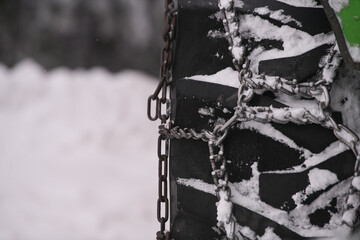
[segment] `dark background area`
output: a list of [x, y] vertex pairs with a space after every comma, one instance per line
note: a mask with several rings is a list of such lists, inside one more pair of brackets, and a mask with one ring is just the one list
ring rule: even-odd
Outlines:
[[102, 66], [111, 71], [119, 71], [123, 69], [139, 69], [154, 75], [158, 75], [160, 49], [162, 44], [161, 35], [163, 24], [163, 1], [155, 0], [0, 0], [0, 62], [11, 67], [23, 59], [29, 58], [34, 60], [47, 69], [51, 69], [58, 66], [66, 66], [72, 68], [89, 68], [93, 66]]

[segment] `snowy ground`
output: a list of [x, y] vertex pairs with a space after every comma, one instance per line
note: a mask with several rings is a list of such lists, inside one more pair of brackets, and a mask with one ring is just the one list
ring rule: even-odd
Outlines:
[[11, 70], [0, 65], [0, 240], [65, 240], [91, 240], [124, 239], [139, 240], [154, 238], [157, 227], [155, 210], [156, 202], [156, 173], [157, 169], [155, 155], [156, 124], [148, 121], [145, 113], [146, 98], [156, 85], [152, 78], [138, 72], [124, 72], [117, 74], [111, 74], [99, 68], [87, 71], [60, 69], [47, 72], [33, 62], [24, 61]]

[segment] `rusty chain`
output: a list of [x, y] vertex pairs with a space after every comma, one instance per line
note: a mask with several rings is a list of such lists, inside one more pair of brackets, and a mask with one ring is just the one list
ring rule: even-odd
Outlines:
[[[165, 8], [164, 19], [165, 25], [164, 30], [162, 35], [164, 42], [164, 46], [161, 51], [161, 62], [159, 82], [153, 94], [149, 96], [147, 104], [147, 115], [150, 120], [153, 121], [160, 119], [162, 123], [165, 123], [168, 119], [170, 115], [170, 102], [167, 98], [167, 90], [170, 83], [171, 82], [172, 70], [173, 52], [176, 28], [176, 20], [177, 10], [175, 4], [175, 0], [165, 0]], [[155, 113], [153, 114], [151, 110], [153, 109], [152, 104], [155, 104]], [[163, 111], [165, 107], [165, 113]]]
[[[158, 140], [158, 153], [157, 153], [159, 161], [158, 162], [158, 189], [157, 212], [157, 218], [160, 224], [160, 231], [157, 232], [156, 236], [156, 240], [166, 240], [170, 239], [170, 233], [165, 230], [166, 224], [169, 218], [169, 210], [168, 187], [168, 178], [167, 180], [168, 172], [168, 159], [169, 143], [169, 139], [167, 139], [165, 135], [159, 135]], [[162, 205], [164, 208], [163, 210]]]
[[[164, 18], [165, 26], [162, 35], [164, 42], [164, 46], [161, 52], [161, 62], [159, 82], [153, 94], [150, 95], [147, 102], [147, 116], [152, 121], [160, 120], [161, 122], [160, 129], [170, 129], [171, 125], [169, 120], [170, 116], [170, 101], [167, 97], [168, 88], [171, 81], [172, 73], [173, 52], [176, 28], [176, 21], [177, 9], [174, 0], [165, 0], [165, 5]], [[160, 229], [156, 234], [156, 240], [170, 240], [170, 232], [166, 230], [166, 223], [169, 218], [168, 178], [168, 167], [169, 145], [169, 140], [168, 136], [159, 131], [159, 135], [157, 144], [158, 166], [158, 189], [157, 212], [157, 219], [160, 224]], [[151, 111], [155, 108], [155, 112]]]

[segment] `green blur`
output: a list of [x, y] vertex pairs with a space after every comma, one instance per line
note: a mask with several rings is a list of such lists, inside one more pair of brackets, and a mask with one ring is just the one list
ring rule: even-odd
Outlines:
[[350, 44], [351, 46], [355, 46], [360, 44], [360, 0], [349, 0], [349, 6], [345, 6], [338, 15], [341, 19], [342, 23], [342, 28], [345, 36], [347, 40]]

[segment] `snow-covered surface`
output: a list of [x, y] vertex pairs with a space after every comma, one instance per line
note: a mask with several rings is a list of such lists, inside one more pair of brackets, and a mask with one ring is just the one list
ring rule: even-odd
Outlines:
[[260, 174], [257, 167], [258, 167], [258, 163], [256, 161], [251, 167], [252, 171], [252, 175], [251, 179], [247, 180], [244, 180], [239, 183], [233, 183], [234, 188], [241, 194], [250, 198], [251, 199], [255, 200], [260, 201], [259, 194], [259, 178]]
[[[335, 44], [335, 38], [333, 33], [321, 33], [313, 36], [306, 32], [286, 25], [278, 26], [263, 18], [249, 14], [240, 15], [239, 27], [235, 24], [230, 24], [229, 27], [230, 31], [239, 31], [241, 37], [248, 39], [254, 39], [254, 41], [260, 41], [264, 39], [275, 40], [282, 43], [282, 49], [273, 48], [269, 49], [266, 49], [260, 45], [251, 51], [248, 57], [250, 61], [250, 68], [253, 73], [258, 73], [259, 62], [265, 60], [289, 57], [297, 56], [316, 48], [325, 44]], [[299, 27], [303, 24], [290, 16], [283, 14], [283, 10], [273, 11], [266, 7], [257, 8], [253, 11], [260, 15], [269, 15], [270, 18], [286, 23], [291, 22], [295, 22]], [[207, 35], [212, 38], [221, 38], [225, 35], [217, 30], [210, 30]], [[239, 46], [231, 50], [233, 55], [236, 59], [243, 54], [244, 49]], [[293, 1], [305, 6], [311, 6], [310, 2], [312, 2], [316, 5], [315, 1]], [[223, 17], [219, 12], [209, 17], [215, 17], [220, 21]], [[240, 40], [239, 36], [233, 40], [235, 46]], [[224, 0], [222, 5], [226, 6], [230, 4], [228, 0]], [[226, 13], [227, 19], [231, 18], [232, 14]], [[292, 5], [292, 0], [287, 2]], [[338, 58], [333, 58], [335, 62]], [[331, 75], [331, 71], [326, 74]], [[332, 76], [323, 76], [327, 78]]]
[[219, 0], [219, 5], [220, 5], [226, 9], [230, 7], [231, 5], [231, 1], [229, 0]]
[[232, 219], [232, 203], [228, 197], [226, 191], [220, 190], [219, 193], [220, 200], [216, 203], [217, 207], [217, 221], [223, 223], [228, 237], [231, 238], [233, 234], [234, 225], [234, 221], [230, 220]]
[[[352, 194], [350, 195], [349, 196], [349, 197], [347, 201], [348, 205], [353, 206], [360, 206], [360, 196], [357, 194]], [[354, 183], [354, 179], [356, 179], [355, 177], [352, 182], [352, 184], [355, 188]], [[360, 190], [359, 188], [356, 189]]]
[[349, 0], [329, 0], [329, 4], [333, 10], [337, 13], [341, 12], [341, 10], [345, 7], [349, 5]]
[[254, 38], [256, 42], [264, 39], [277, 40], [282, 42], [283, 50], [274, 48], [267, 50], [260, 46], [253, 50], [249, 56], [249, 60], [252, 62], [251, 69], [254, 73], [258, 73], [258, 65], [260, 61], [278, 58], [297, 56], [324, 44], [332, 44], [335, 40], [334, 35], [331, 33], [326, 34], [322, 33], [313, 36], [303, 31], [284, 25], [280, 27], [275, 25], [264, 19], [258, 16], [248, 14], [240, 16], [240, 26], [239, 30], [241, 35], [245, 38]]
[[[326, 80], [329, 83], [333, 83], [333, 80], [335, 80], [335, 78], [338, 72], [336, 69], [338, 69], [340, 66], [342, 61], [340, 51], [338, 47], [338, 45], [335, 45], [333, 50], [335, 51], [334, 56], [332, 57], [329, 55], [325, 56], [320, 60], [319, 67], [322, 68], [323, 68], [322, 73], [322, 79]], [[331, 65], [332, 67], [327, 67]]]
[[[334, 110], [342, 113], [344, 124], [357, 133], [360, 134], [360, 121], [358, 121], [358, 117], [360, 114], [360, 71], [353, 70], [344, 68], [344, 66], [340, 69], [339, 78], [334, 83], [330, 93], [331, 97], [331, 106]], [[239, 88], [238, 72], [229, 67], [228, 67], [212, 75], [196, 75], [187, 77], [186, 79], [218, 84], [236, 88]], [[277, 95], [276, 100], [291, 107], [305, 107], [308, 109], [318, 109], [318, 105], [314, 101], [304, 100], [300, 101], [284, 94]], [[254, 74], [254, 78], [256, 78], [257, 74]], [[270, 76], [268, 80], [272, 80]]]
[[[283, 225], [304, 236], [341, 236], [334, 239], [345, 239], [347, 229], [342, 223], [341, 219], [344, 209], [345, 197], [350, 185], [350, 179], [340, 182], [337, 175], [327, 170], [315, 168], [311, 169], [308, 174], [309, 184], [307, 188], [293, 195], [297, 207], [288, 213], [279, 209], [274, 208], [261, 201], [259, 195], [259, 173], [255, 162], [252, 166], [253, 175], [251, 179], [229, 184], [232, 189], [232, 201]], [[306, 33], [288, 26], [278, 27], [258, 16], [248, 15], [241, 15], [239, 32], [246, 38], [252, 38], [256, 41], [263, 39], [280, 40], [283, 44], [284, 50], [273, 49], [267, 50], [260, 47], [251, 52], [249, 58], [252, 62], [251, 69], [254, 73], [254, 78], [256, 83], [259, 61], [276, 58], [296, 56], [324, 44], [333, 44], [335, 40], [333, 33], [312, 36]], [[360, 72], [355, 72], [341, 68], [340, 77], [335, 83], [331, 93], [332, 97], [331, 106], [342, 113], [345, 124], [360, 134], [360, 126], [357, 120], [360, 113], [359, 89]], [[304, 164], [285, 171], [273, 171], [279, 174], [283, 173], [307, 171], [316, 165], [349, 149], [339, 141], [334, 142], [320, 153], [315, 154], [296, 145], [293, 141], [274, 129], [268, 124], [246, 122], [236, 125], [240, 128], [247, 129], [269, 137], [303, 153], [305, 160]], [[220, 84], [237, 88], [239, 84], [237, 72], [230, 68], [226, 68], [213, 75], [203, 76], [189, 76], [188, 79]], [[323, 209], [328, 206], [333, 198], [337, 199], [337, 208], [339, 212], [332, 214], [330, 222], [321, 228], [310, 223], [309, 215], [317, 209]], [[276, 94], [276, 100], [292, 107], [302, 107], [319, 112], [318, 106], [315, 101], [301, 100], [281, 94]], [[213, 186], [198, 179], [178, 179], [178, 183], [206, 192], [214, 194]], [[272, 18], [281, 21], [295, 21], [287, 17], [280, 12], [274, 12], [265, 7], [254, 10], [260, 15], [268, 15]], [[318, 7], [316, 1], [280, 1], [298, 7]], [[329, 188], [309, 205], [302, 204], [305, 199], [313, 193]], [[272, 232], [269, 228], [262, 239], [276, 239], [276, 236], [271, 236]], [[323, 78], [332, 79], [334, 72], [326, 70], [323, 74]], [[237, 225], [237, 229], [242, 229], [249, 237], [252, 231]], [[201, 109], [200, 114], [213, 116], [209, 112]], [[324, 58], [318, 67], [323, 67], [327, 59]], [[338, 58], [334, 57], [333, 64], [338, 65]], [[272, 83], [275, 79], [269, 78], [265, 81]], [[218, 32], [215, 37], [223, 37]], [[342, 106], [347, 103], [346, 109]], [[359, 200], [352, 199], [353, 203]], [[350, 212], [347, 218], [352, 217]]]
[[[329, 204], [333, 197], [337, 197], [338, 201], [339, 209], [343, 209], [341, 207], [345, 200], [344, 197], [349, 185], [349, 181], [344, 181], [337, 184], [328, 191], [322, 194], [313, 202], [309, 205], [298, 204], [298, 207], [293, 210], [289, 213], [272, 207], [261, 201], [258, 192], [259, 191], [258, 184], [259, 173], [257, 169], [257, 162], [252, 165], [253, 176], [250, 180], [246, 180], [236, 183], [230, 183], [229, 185], [232, 189], [232, 196], [231, 201], [242, 206], [247, 208], [283, 225], [304, 236], [331, 236], [339, 234], [343, 237], [347, 230], [346, 227], [341, 226], [341, 216], [342, 212], [333, 214], [330, 224], [325, 226], [323, 229], [310, 224], [308, 216], [311, 213], [316, 209], [320, 209], [325, 207]], [[206, 183], [198, 179], [178, 179], [177, 183], [187, 186], [215, 195], [214, 185]], [[308, 176], [314, 187], [322, 188], [329, 183], [322, 179], [317, 179], [314, 175], [320, 172], [321, 175], [329, 177], [333, 184], [335, 177], [331, 173], [325, 170], [316, 170]]]
[[[340, 69], [339, 79], [335, 82], [331, 92], [331, 106], [333, 109], [342, 113], [344, 124], [354, 131], [358, 134], [360, 133], [360, 123], [357, 118], [360, 114], [360, 71], [351, 70], [343, 68]], [[263, 124], [252, 122], [247, 122], [240, 125], [243, 128], [250, 129], [258, 132], [263, 135], [274, 138], [274, 140], [281, 142], [301, 152], [306, 159], [304, 163], [305, 167], [302, 164], [293, 168], [294, 169], [283, 171], [271, 171], [278, 173], [301, 172], [306, 170], [322, 162], [349, 149], [344, 144], [339, 141], [335, 142], [318, 154], [312, 154], [309, 151], [298, 146], [291, 140], [273, 128], [269, 128], [269, 124]], [[239, 86], [238, 73], [230, 67], [211, 75], [198, 75], [187, 78], [189, 79], [224, 85], [237, 88]], [[291, 107], [305, 107], [310, 110], [318, 111], [318, 106], [314, 101], [306, 100], [298, 100], [284, 94], [278, 94], [276, 100]], [[202, 113], [206, 113], [203, 109]]]
[[308, 186], [305, 191], [307, 195], [311, 195], [310, 194], [320, 190], [324, 190], [325, 189], [331, 185], [336, 183], [339, 181], [336, 174], [331, 172], [327, 170], [315, 168], [311, 170], [310, 170], [308, 174], [310, 184]]
[[295, 166], [292, 170], [286, 171], [284, 172], [291, 172], [304, 171], [312, 167], [325, 161], [330, 158], [335, 156], [349, 149], [346, 145], [339, 141], [337, 141], [332, 143], [326, 148], [321, 152], [317, 154], [314, 154], [308, 158], [304, 161], [303, 165], [307, 166], [306, 167], [300, 166]]
[[356, 189], [360, 190], [360, 177], [355, 177], [352, 182], [352, 187], [353, 185]]
[[242, 0], [234, 0], [234, 7], [238, 8], [242, 8], [244, 4]]
[[290, 16], [283, 13], [284, 11], [285, 10], [280, 10], [274, 11], [270, 10], [267, 6], [264, 7], [256, 8], [255, 7], [254, 12], [260, 15], [269, 15], [270, 18], [281, 21], [283, 23], [295, 22], [297, 25], [297, 26], [301, 27], [302, 25], [303, 24]]
[[[327, 206], [333, 197], [338, 197], [342, 202], [341, 198], [347, 191], [348, 181], [342, 182], [336, 185], [327, 192], [320, 195], [313, 203], [296, 208], [289, 213], [272, 207], [261, 201], [257, 194], [246, 194], [245, 191], [252, 193], [253, 191], [250, 186], [256, 186], [256, 182], [258, 182], [258, 175], [255, 175], [254, 177], [247, 181], [236, 183], [230, 183], [229, 185], [232, 189], [232, 196], [231, 201], [236, 204], [240, 205], [250, 210], [258, 213], [304, 236], [331, 236], [334, 234], [334, 230], [338, 231], [343, 230], [340, 219], [341, 219], [341, 213], [334, 214], [332, 218], [331, 227], [327, 226], [323, 228], [318, 227], [310, 224], [308, 216], [315, 209], [323, 208]], [[179, 179], [176, 181], [180, 184], [191, 187], [195, 189], [215, 195], [214, 186], [215, 185], [206, 183], [198, 179]]]
[[210, 107], [208, 108], [199, 108], [198, 112], [200, 115], [207, 116], [213, 116], [214, 114], [214, 109]]
[[330, 91], [332, 101], [331, 102], [331, 107], [336, 111], [342, 112], [342, 116], [344, 124], [354, 131], [359, 135], [360, 133], [360, 123], [359, 119], [360, 113], [360, 71], [345, 69], [344, 67], [340, 69], [339, 76], [338, 80], [334, 82], [331, 92]]
[[248, 121], [250, 122], [243, 122], [240, 126], [241, 129], [251, 129], [249, 130], [255, 131], [263, 135], [271, 138], [274, 140], [282, 143], [302, 153], [302, 155], [306, 158], [310, 157], [312, 153], [308, 150], [302, 147], [299, 147], [293, 140], [289, 138], [279, 131], [274, 128], [270, 123], [261, 123], [253, 121]]
[[[238, 224], [236, 224], [236, 230], [238, 230], [241, 234], [243, 236], [248, 238], [249, 239], [256, 239], [256, 233], [249, 228], [250, 227], [245, 226], [241, 226]], [[245, 238], [241, 237], [241, 239], [239, 236], [239, 240], [243, 240]]]
[[216, 73], [211, 75], [200, 75], [190, 76], [185, 79], [189, 79], [194, 80], [206, 82], [219, 84], [232, 87], [237, 88], [239, 87], [238, 72], [229, 67], [226, 68]]
[[276, 0], [276, 1], [285, 3], [292, 6], [299, 7], [305, 7], [316, 8], [320, 8], [323, 6], [317, 4], [315, 0]]
[[150, 77], [138, 72], [131, 71], [113, 74], [101, 69], [71, 71], [62, 68], [47, 72], [33, 62], [24, 61], [11, 70], [0, 65], [0, 230], [0, 239], [5, 240], [65, 240], [89, 240], [134, 239], [141, 240], [153, 237], [158, 226], [155, 213], [157, 184], [156, 139], [156, 124], [147, 120], [145, 112], [146, 98], [155, 87], [155, 81]]
[[[286, 226], [304, 236], [341, 236], [334, 239], [345, 239], [346, 229], [341, 224], [341, 219], [344, 209], [342, 209], [345, 199], [344, 197], [349, 187], [349, 180], [338, 183], [338, 179], [336, 175], [326, 170], [318, 169], [312, 169], [309, 173], [309, 187], [293, 196], [297, 207], [288, 214], [284, 211], [274, 208], [260, 201], [258, 193], [258, 179], [259, 175], [256, 164], [252, 165], [253, 177], [249, 180], [230, 184], [233, 195], [231, 199], [235, 204], [239, 204], [266, 217]], [[343, 66], [340, 70], [339, 79], [336, 80], [331, 91], [331, 107], [335, 110], [342, 112], [344, 124], [359, 134], [360, 132], [360, 124], [358, 120], [360, 113], [360, 72], [352, 70], [346, 69]], [[241, 128], [246, 128], [272, 138], [302, 152], [305, 157], [304, 165], [295, 166], [291, 169], [283, 171], [272, 171], [279, 174], [290, 172], [300, 172], [305, 171], [322, 162], [347, 150], [349, 148], [339, 141], [334, 142], [320, 153], [315, 154], [298, 146], [291, 140], [281, 134], [267, 124], [249, 122], [237, 125]], [[196, 75], [188, 78], [188, 79], [220, 84], [232, 87], [238, 87], [239, 84], [237, 76], [237, 72], [230, 68], [226, 68], [213, 75], [205, 76]], [[321, 228], [311, 225], [308, 215], [317, 209], [321, 209], [326, 207], [334, 197], [338, 199], [338, 203], [337, 207], [341, 211], [331, 216], [330, 223]], [[305, 107], [311, 109], [318, 109], [318, 106], [312, 101], [295, 99], [284, 94], [276, 94], [276, 100], [292, 107]], [[213, 186], [196, 179], [179, 179], [178, 182], [193, 188], [213, 194]], [[323, 189], [329, 187], [331, 189], [324, 193], [309, 205], [302, 204], [309, 194]]]
[[281, 240], [281, 238], [272, 231], [275, 229], [271, 228], [266, 228], [264, 235], [258, 238], [260, 240]]
[[[256, 164], [252, 165], [253, 177], [249, 180], [244, 180], [238, 183], [230, 183], [233, 192], [232, 201], [288, 227], [304, 236], [339, 236], [334, 239], [345, 239], [347, 229], [341, 226], [341, 218], [343, 211], [333, 214], [329, 224], [322, 228], [311, 225], [308, 216], [316, 209], [325, 208], [335, 196], [338, 200], [338, 209], [342, 209], [345, 200], [344, 197], [347, 192], [349, 185], [349, 180], [338, 183], [337, 175], [326, 170], [316, 169], [312, 169], [309, 174], [310, 188], [293, 196], [298, 207], [293, 210], [288, 214], [284, 211], [274, 208], [260, 201], [258, 190], [258, 179], [259, 175]], [[360, 112], [359, 89], [360, 72], [340, 68], [340, 79], [337, 80], [331, 92], [332, 100], [332, 107], [343, 114], [344, 123], [359, 134], [360, 124], [357, 120]], [[304, 163], [305, 167], [300, 165], [285, 171], [275, 171], [280, 174], [287, 172], [299, 172], [304, 171], [348, 149], [344, 144], [339, 141], [333, 143], [321, 152], [317, 154], [310, 153], [296, 145], [293, 141], [278, 133], [267, 124], [260, 124], [249, 122], [238, 125], [238, 127], [252, 130], [266, 136], [272, 136], [274, 140], [279, 141], [299, 151], [304, 151], [305, 159]], [[213, 75], [207, 76], [197, 76], [189, 77], [189, 79], [221, 84], [233, 87], [238, 87], [237, 72], [229, 68], [227, 68]], [[206, 192], [214, 194], [213, 185], [209, 184], [197, 179], [179, 179], [178, 183]], [[276, 100], [293, 107], [305, 106], [308, 108], [317, 108], [317, 105], [308, 100], [299, 101], [281, 94], [278, 94]], [[306, 190], [308, 194], [328, 187], [335, 184], [331, 189], [324, 193], [309, 205], [303, 205], [302, 202], [307, 197]]]

